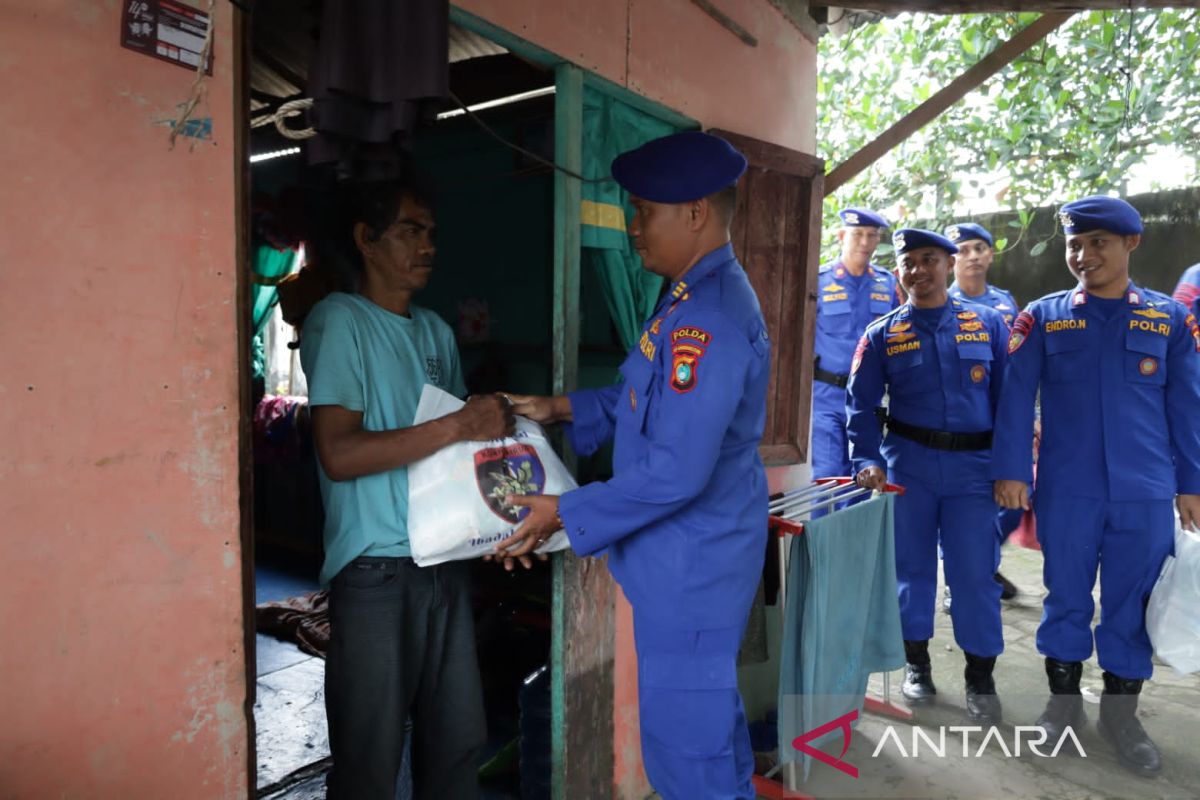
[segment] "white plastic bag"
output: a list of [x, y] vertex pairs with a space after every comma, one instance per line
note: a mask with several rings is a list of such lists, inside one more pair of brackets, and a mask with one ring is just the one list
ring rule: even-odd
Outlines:
[[1177, 522], [1174, 557], [1168, 556], [1149, 600], [1146, 616], [1147, 629], [1156, 655], [1183, 676], [1200, 670], [1200, 534], [1185, 530]]
[[[504, 505], [504, 496], [511, 494], [542, 494], [559, 495], [578, 486], [553, 450], [540, 425], [517, 416], [515, 437], [483, 442], [458, 442], [408, 466], [408, 532], [412, 556], [419, 567], [455, 560], [473, 559], [492, 552], [494, 544], [511, 535], [528, 510]], [[462, 409], [464, 402], [432, 385], [425, 384], [413, 424], [420, 424]], [[543, 553], [564, 549], [570, 545], [565, 532], [559, 531], [535, 552]]]

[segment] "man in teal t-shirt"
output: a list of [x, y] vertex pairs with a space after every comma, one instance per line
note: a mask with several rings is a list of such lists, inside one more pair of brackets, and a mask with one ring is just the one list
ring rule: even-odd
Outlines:
[[456, 345], [450, 327], [432, 312], [413, 305], [412, 298], [430, 279], [434, 255], [432, 215], [421, 191], [410, 181], [360, 183], [344, 189], [336, 208], [342, 218], [331, 246], [360, 269], [361, 289], [357, 294], [334, 293], [317, 304], [304, 324], [300, 353], [308, 380], [326, 521], [322, 582], [330, 585], [331, 638], [326, 664], [326, 702], [333, 767], [326, 784], [330, 800], [393, 800], [403, 750], [405, 717], [412, 717], [414, 796], [420, 800], [471, 800], [477, 796], [476, 760], [486, 732], [470, 602], [469, 565], [459, 561], [419, 569], [409, 557], [407, 465], [458, 441], [497, 439], [513, 431], [513, 419], [508, 403], [498, 396], [472, 397], [460, 412], [419, 425], [412, 424], [424, 383], [430, 383], [460, 396], [465, 393]]

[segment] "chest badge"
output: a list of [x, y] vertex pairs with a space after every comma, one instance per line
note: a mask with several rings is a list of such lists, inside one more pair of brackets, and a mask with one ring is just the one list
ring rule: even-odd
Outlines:
[[972, 367], [969, 373], [972, 381], [975, 383], [981, 383], [986, 377], [986, 370], [984, 366], [977, 364]]
[[1158, 361], [1156, 358], [1148, 357], [1143, 359], [1139, 363], [1139, 371], [1142, 376], [1153, 376], [1158, 370]]

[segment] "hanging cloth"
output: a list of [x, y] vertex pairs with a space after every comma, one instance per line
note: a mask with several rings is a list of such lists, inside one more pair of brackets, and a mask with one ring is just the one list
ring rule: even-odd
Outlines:
[[340, 0], [324, 4], [321, 32], [310, 73], [308, 89], [313, 99], [311, 118], [318, 135], [307, 144], [310, 164], [332, 163], [339, 178], [372, 179], [395, 177], [402, 159], [400, 155], [417, 126], [431, 121], [449, 93], [449, 0]]
[[582, 267], [596, 271], [606, 304], [624, 347], [629, 350], [636, 345], [645, 321], [653, 311], [662, 287], [662, 278], [643, 269], [640, 258], [630, 245], [626, 225], [633, 212], [626, 193], [611, 177], [611, 162], [620, 154], [653, 139], [676, 132], [674, 126], [638, 110], [602, 92], [585, 87], [583, 102], [583, 175], [592, 181], [583, 184], [581, 210]]
[[[905, 663], [896, 585], [893, 528], [895, 494], [884, 494], [824, 517], [805, 522], [804, 534], [792, 537], [789, 559], [781, 661], [778, 728], [781, 762], [801, 762], [807, 779], [811, 758], [791, 745], [796, 737], [853, 711], [861, 713], [869, 674], [897, 669]], [[813, 746], [843, 734], [840, 728], [808, 743]]]

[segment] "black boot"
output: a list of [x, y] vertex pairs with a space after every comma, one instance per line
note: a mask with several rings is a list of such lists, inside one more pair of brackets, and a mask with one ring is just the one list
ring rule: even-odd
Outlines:
[[[1067, 727], [1072, 727], [1077, 733], [1087, 721], [1080, 692], [1080, 684], [1082, 673], [1082, 662], [1064, 662], [1048, 657], [1045, 662], [1051, 696], [1036, 725], [1044, 729], [1047, 735], [1045, 746], [1052, 748], [1057, 745]], [[1064, 748], [1061, 752], [1068, 753], [1073, 752], [1073, 748]]]
[[994, 579], [1001, 587], [1001, 594], [1000, 596], [1002, 600], [1010, 600], [1016, 597], [1019, 592], [1018, 587], [997, 571], [994, 575]]
[[1102, 695], [1098, 730], [1114, 748], [1121, 764], [1131, 771], [1143, 777], [1151, 778], [1157, 776], [1161, 770], [1161, 756], [1156, 746], [1146, 733], [1136, 715], [1138, 697], [1144, 681], [1137, 679], [1125, 679], [1108, 672], [1103, 672], [1105, 689]]
[[982, 657], [964, 653], [966, 660], [964, 674], [966, 689], [965, 699], [968, 717], [973, 721], [994, 724], [1000, 723], [1002, 716], [1001, 704], [997, 696], [992, 672], [996, 661], [996, 657]]
[[928, 652], [928, 640], [905, 640], [906, 666], [905, 679], [901, 687], [901, 693], [910, 703], [919, 704], [932, 702], [937, 692], [931, 678], [931, 664]]

